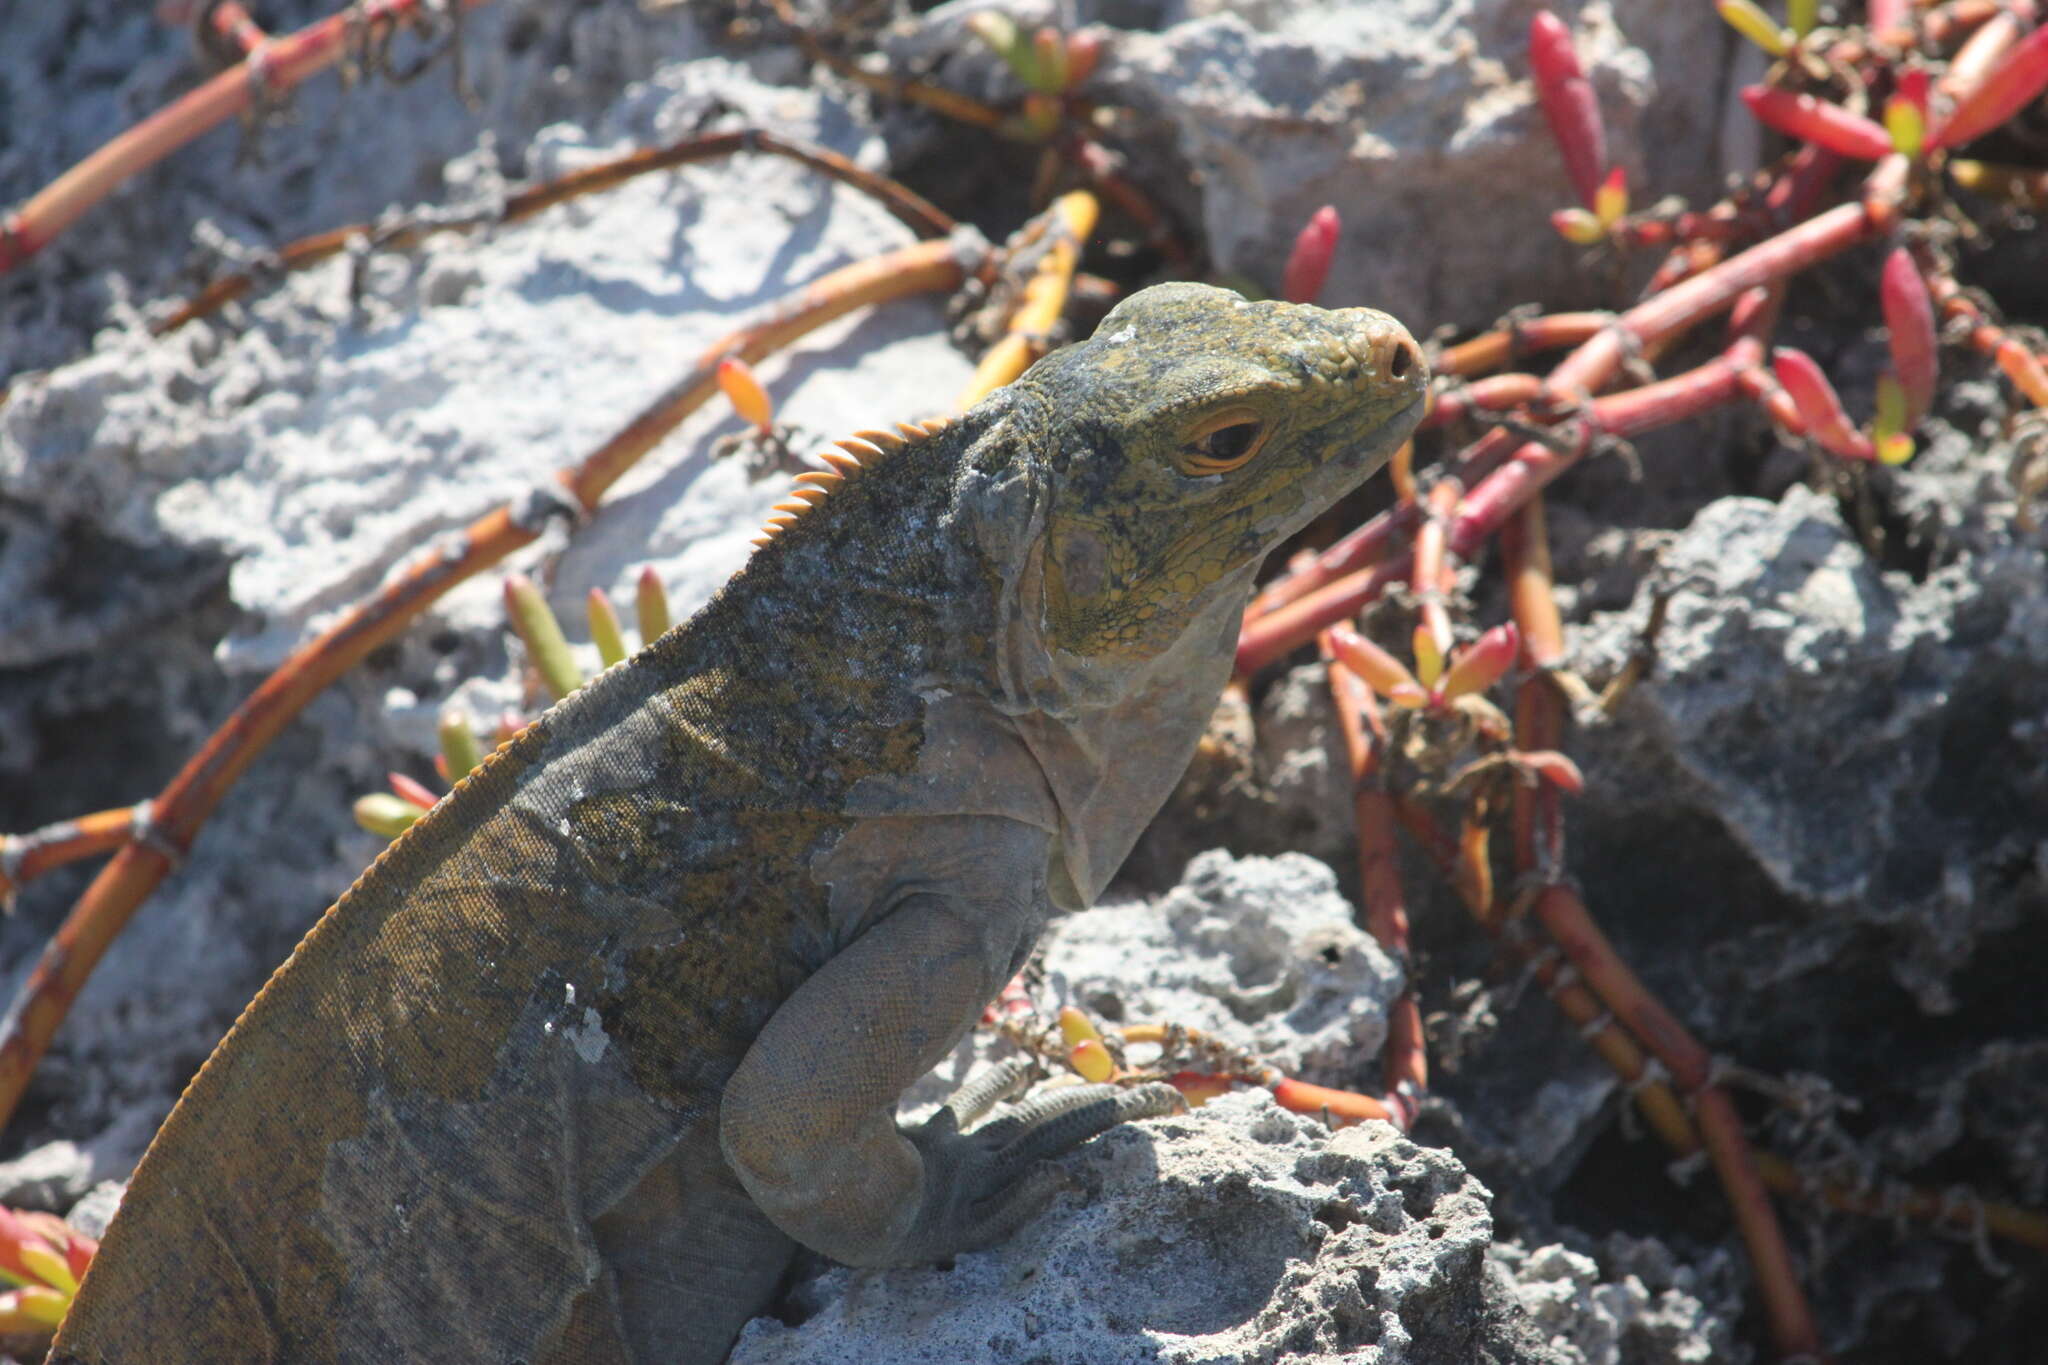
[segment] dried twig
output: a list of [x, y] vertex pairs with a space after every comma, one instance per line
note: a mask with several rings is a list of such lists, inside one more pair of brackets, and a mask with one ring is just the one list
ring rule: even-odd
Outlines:
[[264, 271], [231, 274], [212, 281], [152, 327], [153, 334], [163, 335], [251, 293], [262, 277], [301, 270], [349, 250], [352, 242], [364, 239], [383, 249], [406, 250], [440, 233], [519, 223], [570, 199], [611, 189], [637, 176], [753, 151], [790, 158], [873, 196], [921, 237], [943, 237], [955, 229], [956, 221], [900, 183], [860, 167], [829, 149], [757, 129], [740, 129], [690, 136], [657, 148], [640, 149], [508, 195], [501, 204], [471, 213], [416, 218], [392, 224], [358, 223], [307, 236], [276, 250]]
[[[229, 118], [274, 99], [309, 76], [340, 60], [356, 43], [378, 43], [419, 10], [424, 0], [360, 0], [345, 11], [257, 47], [250, 55], [108, 142], [0, 221], [0, 274], [11, 270], [54, 240], [63, 230], [126, 179]], [[489, 0], [458, 0], [463, 9], [478, 8]]]

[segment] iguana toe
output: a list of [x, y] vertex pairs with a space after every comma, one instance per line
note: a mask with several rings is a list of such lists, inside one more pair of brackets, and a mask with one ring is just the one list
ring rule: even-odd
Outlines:
[[1066, 1173], [1046, 1160], [1128, 1120], [1171, 1113], [1184, 1105], [1178, 1092], [1163, 1083], [1127, 1088], [1104, 1084], [1075, 1086], [1041, 1093], [992, 1121], [963, 1134], [951, 1104], [923, 1126], [905, 1132], [924, 1160], [926, 1201], [902, 1247], [888, 1259], [898, 1263], [926, 1263], [997, 1243], [1034, 1215], [1067, 1183]]

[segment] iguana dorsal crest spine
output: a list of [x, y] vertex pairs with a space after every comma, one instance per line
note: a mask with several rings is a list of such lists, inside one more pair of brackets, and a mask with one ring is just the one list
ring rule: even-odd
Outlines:
[[869, 428], [855, 433], [852, 437], [835, 442], [837, 448], [821, 452], [819, 456], [830, 468], [800, 473], [789, 498], [775, 506], [762, 532], [750, 542], [761, 547], [827, 497], [831, 491], [875, 466], [878, 461], [905, 447], [933, 438], [951, 425], [951, 418], [935, 417], [916, 423], [897, 423], [895, 432]]

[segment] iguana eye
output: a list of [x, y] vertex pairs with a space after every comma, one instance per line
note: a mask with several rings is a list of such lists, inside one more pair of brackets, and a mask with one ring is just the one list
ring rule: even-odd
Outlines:
[[1202, 477], [1230, 472], [1247, 463], [1261, 447], [1267, 433], [1266, 425], [1252, 409], [1242, 407], [1227, 409], [1207, 417], [1193, 428], [1179, 453], [1178, 462], [1182, 473], [1191, 477]]

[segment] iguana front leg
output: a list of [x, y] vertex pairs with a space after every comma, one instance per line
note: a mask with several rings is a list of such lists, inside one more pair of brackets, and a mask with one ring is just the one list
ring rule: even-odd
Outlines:
[[721, 1110], [722, 1149], [749, 1194], [771, 1221], [802, 1243], [846, 1264], [869, 1266], [928, 1262], [996, 1242], [1043, 1205], [1054, 1189], [1043, 1159], [1129, 1118], [1169, 1112], [1179, 1101], [1170, 1087], [1084, 1087], [964, 1135], [958, 1130], [973, 1114], [950, 1108], [916, 1129], [899, 1130], [893, 1114], [902, 1091], [946, 1055], [1033, 946], [1044, 913], [1036, 906], [923, 889], [906, 897], [800, 987], [774, 1014], [727, 1084]]

